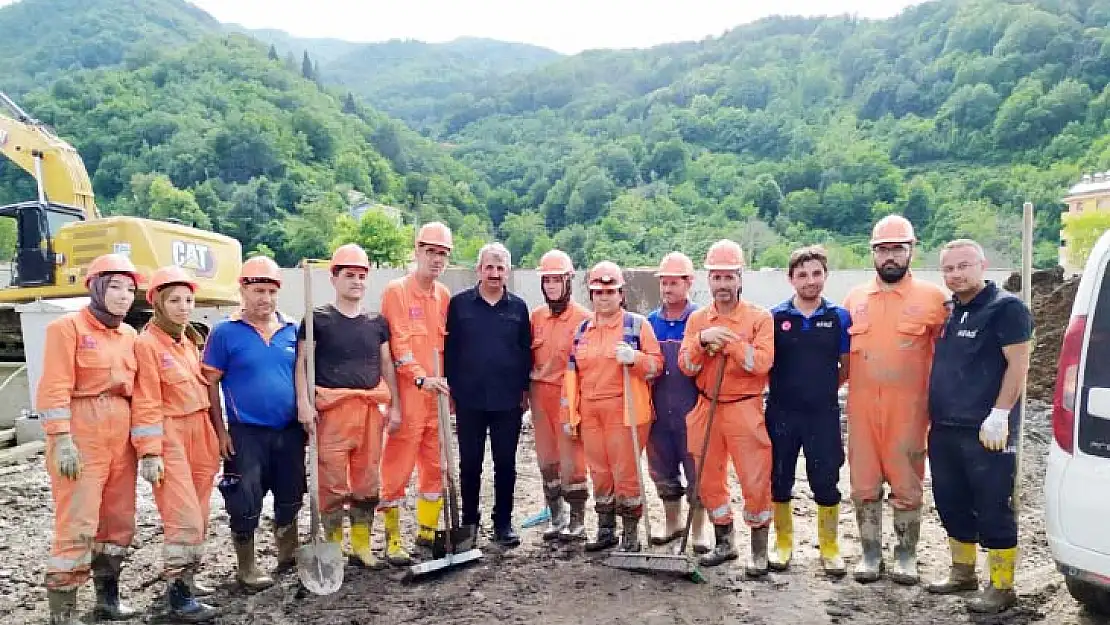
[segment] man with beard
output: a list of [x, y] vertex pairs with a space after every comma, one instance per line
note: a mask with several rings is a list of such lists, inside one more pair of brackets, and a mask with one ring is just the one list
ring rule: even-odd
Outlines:
[[[575, 330], [591, 314], [586, 308], [571, 299], [574, 268], [571, 258], [561, 250], [551, 250], [541, 257], [538, 270], [541, 280], [541, 287], [546, 304], [535, 309], [531, 315], [533, 366], [531, 381], [530, 402], [537, 458], [544, 487], [544, 494], [551, 516], [550, 528], [543, 534], [543, 540], [584, 540], [586, 536], [584, 524], [585, 505], [588, 498], [584, 450], [581, 440], [572, 439], [563, 429], [560, 422], [560, 403], [563, 383]], [[569, 519], [563, 504], [564, 500], [569, 504]]]
[[895, 559], [892, 580], [909, 586], [919, 581], [916, 552], [920, 528], [928, 421], [927, 386], [935, 339], [946, 318], [946, 295], [939, 286], [915, 279], [909, 270], [915, 239], [912, 224], [902, 216], [889, 215], [875, 224], [870, 242], [876, 271], [876, 278], [851, 290], [843, 305], [851, 314], [848, 405], [849, 434], [848, 451], [852, 490], [863, 553], [853, 575], [858, 582], [876, 582], [884, 568], [882, 553], [882, 512], [883, 482], [890, 484], [896, 542], [893, 550]]
[[[765, 575], [768, 569], [767, 541], [771, 519], [771, 444], [764, 421], [763, 395], [774, 356], [773, 319], [768, 311], [741, 299], [743, 254], [739, 244], [726, 239], [713, 244], [707, 252], [704, 267], [708, 270], [713, 302], [690, 315], [680, 351], [679, 364], [683, 372], [695, 378], [699, 394], [698, 402], [687, 417], [688, 449], [697, 462], [708, 433], [709, 441], [706, 459], [695, 471], [703, 471], [698, 496], [705, 507], [714, 526], [716, 547], [698, 560], [704, 566], [715, 566], [738, 557], [733, 541], [733, 523], [727, 466], [731, 459], [741, 486], [744, 504], [743, 519], [751, 529], [751, 556], [745, 568], [746, 576], [757, 577]], [[707, 432], [711, 398], [720, 365], [725, 367], [712, 432]]]
[[936, 506], [949, 539], [952, 559], [949, 578], [927, 585], [928, 591], [945, 594], [978, 589], [976, 572], [977, 544], [987, 549], [990, 584], [967, 606], [974, 613], [996, 613], [1006, 610], [1016, 602], [1013, 586], [1017, 546], [1017, 526], [1010, 500], [1015, 478], [1015, 434], [1023, 382], [1028, 369], [1032, 320], [1030, 312], [1019, 298], [998, 288], [994, 282], [984, 279], [986, 260], [982, 248], [972, 240], [962, 239], [948, 243], [941, 252], [941, 268], [947, 287], [954, 293], [952, 312], [937, 342], [929, 386], [929, 456]]
[[401, 543], [399, 509], [405, 498], [405, 488], [415, 467], [418, 471], [416, 519], [419, 526], [416, 545], [430, 549], [433, 545], [443, 503], [436, 393], [449, 394], [450, 390], [445, 377], [436, 377], [435, 353], [443, 350], [450, 291], [438, 279], [446, 267], [453, 243], [451, 230], [442, 222], [430, 222], [420, 227], [415, 240], [415, 271], [388, 284], [382, 294], [381, 313], [388, 325], [390, 348], [395, 361], [401, 407], [401, 424], [390, 432], [383, 448], [381, 509], [386, 537], [386, 559], [391, 565], [404, 566], [411, 564], [411, 557]]
[[479, 500], [483, 460], [488, 435], [494, 467], [494, 505], [492, 517], [495, 542], [504, 547], [516, 547], [521, 541], [511, 523], [516, 476], [516, 452], [529, 389], [532, 364], [532, 338], [527, 305], [519, 296], [509, 292], [506, 281], [511, 267], [511, 254], [500, 242], [482, 246], [477, 261], [478, 285], [454, 295], [450, 301], [446, 323], [445, 372], [456, 408], [462, 514], [462, 525], [470, 527], [472, 537], [479, 523]]
[[[684, 528], [681, 516], [681, 500], [684, 494], [692, 507], [695, 498], [693, 460], [687, 449], [686, 416], [696, 403], [698, 392], [693, 380], [678, 368], [678, 355], [689, 316], [698, 308], [688, 299], [694, 276], [694, 265], [686, 255], [676, 251], [664, 256], [657, 271], [662, 305], [647, 316], [659, 341], [664, 360], [663, 372], [655, 381], [652, 390], [652, 401], [656, 419], [651, 427], [647, 448], [650, 474], [664, 506], [666, 523], [663, 535], [650, 538], [653, 545], [665, 545], [680, 537]], [[710, 548], [702, 542], [706, 513], [702, 508], [695, 517], [692, 529], [695, 553], [702, 554]]]
[[839, 471], [845, 459], [841, 437], [838, 389], [847, 373], [850, 318], [847, 311], [827, 301], [822, 294], [827, 275], [827, 255], [820, 246], [796, 249], [789, 258], [788, 275], [796, 294], [773, 309], [775, 336], [775, 360], [771, 372], [766, 414], [767, 427], [772, 443], [772, 492], [776, 541], [770, 556], [770, 569], [786, 570], [791, 560], [793, 546], [792, 493], [799, 451], [804, 449], [807, 477], [818, 507], [818, 539], [822, 566], [826, 574], [839, 577], [846, 573], [837, 542], [840, 495], [838, 488]]

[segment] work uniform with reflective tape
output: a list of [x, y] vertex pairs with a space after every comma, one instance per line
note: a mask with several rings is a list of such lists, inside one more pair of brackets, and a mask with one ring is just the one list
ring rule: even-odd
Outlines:
[[[687, 417], [688, 450], [697, 463], [705, 440], [712, 394], [721, 360], [727, 354], [726, 367], [704, 465], [695, 468], [703, 473], [698, 494], [714, 525], [729, 525], [733, 522], [728, 481], [728, 464], [731, 459], [742, 489], [744, 501], [743, 518], [748, 527], [765, 527], [771, 520], [771, 488], [772, 450], [764, 419], [763, 395], [774, 356], [774, 335], [771, 315], [767, 310], [742, 300], [729, 314], [720, 314], [715, 303], [697, 310], [689, 318], [679, 357], [680, 370], [694, 378], [699, 392], [698, 402]], [[725, 326], [739, 337], [717, 355], [711, 356], [700, 343], [699, 332], [712, 326]]]
[[[595, 509], [597, 513], [639, 518], [643, 509], [643, 498], [636, 473], [636, 455], [642, 453], [653, 417], [649, 383], [660, 373], [663, 363], [660, 348], [650, 324], [640, 314], [624, 312], [602, 321], [592, 316], [581, 324], [576, 332], [564, 382], [564, 408], [562, 418], [582, 440], [594, 490]], [[626, 397], [622, 368], [626, 366], [616, 362], [615, 351], [617, 344], [624, 341], [636, 349], [635, 362], [630, 368], [630, 396]], [[630, 427], [636, 425], [641, 449], [633, 449]]]
[[162, 456], [164, 465], [163, 484], [153, 486], [154, 497], [163, 522], [165, 576], [170, 579], [198, 566], [201, 560], [209, 521], [210, 499], [220, 462], [218, 439], [209, 419], [209, 386], [201, 371], [199, 349], [189, 338], [175, 339], [151, 322], [139, 335], [135, 348], [138, 369], [132, 406], [131, 440], [139, 456]]
[[927, 387], [935, 340], [946, 317], [945, 294], [938, 285], [914, 279], [909, 271], [906, 276], [893, 286], [882, 283], [878, 276], [851, 291], [843, 304], [852, 317], [847, 408], [849, 429], [848, 452], [853, 500], [859, 503], [881, 500], [884, 481], [891, 485], [891, 505], [898, 510], [918, 510], [922, 504], [928, 416]]
[[663, 359], [662, 373], [655, 379], [652, 388], [652, 401], [655, 417], [651, 427], [647, 450], [649, 472], [662, 502], [677, 501], [686, 494], [687, 488], [693, 489], [694, 475], [693, 457], [688, 453], [686, 418], [697, 402], [698, 391], [694, 381], [681, 370], [678, 363], [679, 353], [689, 317], [698, 308], [689, 302], [682, 313], [675, 319], [666, 319], [662, 308], [652, 311], [647, 317], [659, 342]]
[[77, 588], [88, 579], [93, 556], [102, 554], [119, 560], [126, 555], [134, 535], [137, 461], [131, 442], [131, 399], [137, 367], [134, 350], [137, 332], [124, 322], [114, 329], [105, 326], [86, 308], [50, 322], [46, 328], [43, 369], [36, 391], [35, 409], [42, 417], [47, 436], [69, 433], [80, 455], [80, 474], [76, 480], [60, 475], [55, 467], [52, 445], [46, 445], [46, 464], [50, 476], [55, 510], [54, 537], [45, 577], [48, 589], [65, 590]]

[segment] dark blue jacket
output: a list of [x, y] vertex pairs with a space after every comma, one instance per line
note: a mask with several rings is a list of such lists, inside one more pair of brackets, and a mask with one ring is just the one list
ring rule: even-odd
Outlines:
[[838, 410], [839, 358], [850, 350], [850, 338], [847, 331], [852, 322], [848, 311], [822, 298], [821, 303], [810, 317], [805, 317], [794, 305], [792, 297], [773, 308], [775, 351], [774, 362], [770, 373], [768, 402], [776, 407], [795, 412], [825, 412]]
[[520, 407], [525, 392], [529, 389], [532, 366], [532, 339], [528, 305], [519, 297], [506, 290], [500, 300], [492, 306], [482, 298], [476, 286], [454, 295], [449, 302], [446, 330], [445, 353], [445, 371], [452, 397], [458, 406], [472, 411], [507, 411]]

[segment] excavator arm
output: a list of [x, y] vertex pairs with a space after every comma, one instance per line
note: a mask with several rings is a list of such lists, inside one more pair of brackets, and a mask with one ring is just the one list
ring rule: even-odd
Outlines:
[[43, 123], [31, 117], [4, 93], [0, 92], [0, 153], [34, 177], [38, 183], [40, 202], [66, 205], [83, 210], [85, 219], [96, 219], [100, 216], [95, 205], [91, 182], [83, 162], [75, 148], [59, 137]]

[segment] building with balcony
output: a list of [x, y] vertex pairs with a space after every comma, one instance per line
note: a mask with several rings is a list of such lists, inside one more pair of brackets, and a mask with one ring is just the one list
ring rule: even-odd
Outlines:
[[[1066, 213], [1075, 214], [1093, 210], [1110, 210], [1110, 171], [1082, 175], [1080, 181], [1070, 188], [1066, 196], [1061, 201], [1067, 205]], [[1068, 275], [1075, 274], [1082, 271], [1082, 267], [1073, 266], [1068, 260], [1068, 243], [1061, 229], [1059, 251], [1059, 263]]]

